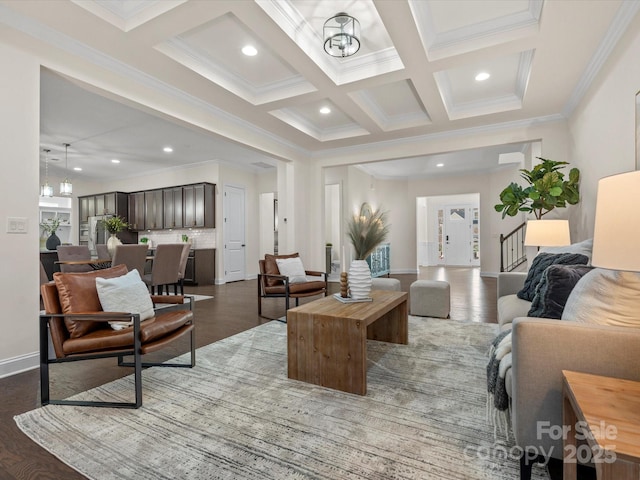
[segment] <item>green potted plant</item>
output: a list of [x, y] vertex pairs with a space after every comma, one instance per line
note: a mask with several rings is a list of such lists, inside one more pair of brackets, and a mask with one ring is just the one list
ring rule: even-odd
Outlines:
[[128, 227], [128, 223], [124, 219], [119, 216], [115, 216], [107, 218], [102, 222], [106, 230], [111, 234], [109, 239], [107, 241], [107, 248], [112, 258], [114, 254], [116, 247], [122, 243], [118, 238], [116, 234]]
[[351, 297], [357, 299], [368, 298], [371, 288], [371, 273], [366, 258], [387, 238], [389, 230], [387, 223], [387, 212], [383, 212], [379, 209], [374, 209], [366, 202], [361, 205], [359, 213], [353, 215], [349, 220], [347, 226], [347, 233], [355, 252], [355, 258], [352, 262], [348, 274], [348, 280]]
[[127, 222], [119, 216], [114, 216], [108, 218], [103, 221], [104, 226], [110, 234], [115, 234], [120, 232], [129, 226]]
[[569, 162], [555, 161], [539, 157], [535, 157], [542, 161], [531, 170], [521, 169], [521, 176], [529, 185], [524, 188], [514, 181], [500, 193], [500, 204], [495, 205], [495, 210], [502, 213], [502, 218], [508, 215], [513, 217], [519, 212], [533, 213], [536, 219], [540, 219], [555, 208], [562, 208], [579, 203], [580, 198], [579, 189], [580, 171], [576, 168], [571, 168], [567, 181], [561, 171]]
[[43, 230], [43, 234], [48, 234], [45, 245], [48, 250], [56, 250], [57, 246], [61, 244], [61, 240], [59, 238], [56, 233], [60, 225], [60, 219], [56, 217], [48, 220], [39, 224]]

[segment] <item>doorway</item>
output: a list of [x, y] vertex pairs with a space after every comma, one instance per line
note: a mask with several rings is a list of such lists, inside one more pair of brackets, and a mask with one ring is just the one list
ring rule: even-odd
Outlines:
[[417, 197], [417, 252], [418, 266], [480, 266], [480, 249], [479, 194], [465, 194], [448, 196]]
[[244, 188], [225, 184], [223, 198], [224, 232], [224, 255], [225, 283], [243, 280], [246, 278], [245, 271], [245, 192]]

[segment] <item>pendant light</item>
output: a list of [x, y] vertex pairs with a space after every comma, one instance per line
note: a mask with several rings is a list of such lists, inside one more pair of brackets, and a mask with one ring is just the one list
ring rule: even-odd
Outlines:
[[342, 11], [326, 21], [323, 27], [323, 34], [324, 48], [325, 52], [334, 57], [347, 57], [356, 53], [360, 48], [360, 24], [358, 20]]
[[[65, 196], [71, 196], [72, 192], [72, 184], [67, 176], [60, 184], [60, 195]], [[68, 173], [68, 148], [71, 144], [65, 143], [65, 169]]]
[[50, 151], [49, 149], [44, 149], [45, 155], [45, 182], [41, 185], [40, 190], [40, 196], [47, 197], [53, 197], [53, 187], [48, 184], [48, 155]]

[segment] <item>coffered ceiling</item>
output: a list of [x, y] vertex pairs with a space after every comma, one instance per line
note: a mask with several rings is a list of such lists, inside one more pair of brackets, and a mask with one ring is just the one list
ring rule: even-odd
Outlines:
[[[510, 122], [555, 120], [569, 114], [640, 7], [640, 2], [613, 0], [245, 0], [241, 1], [209, 0], [0, 0], [0, 35], [12, 43], [42, 53], [63, 52], [197, 108], [214, 119], [199, 129], [55, 72], [55, 65], [42, 73], [42, 145], [60, 157], [60, 145], [69, 142], [69, 167], [82, 166], [79, 177], [103, 178], [180, 164], [226, 161], [262, 172], [279, 158], [265, 145], [280, 144], [302, 158], [339, 157], [344, 150], [466, 130], [475, 131]], [[371, 175], [392, 178], [415, 175], [425, 176], [498, 168], [498, 154], [524, 150], [527, 145], [517, 144], [460, 153], [444, 152], [437, 158], [390, 153], [388, 161], [363, 166]], [[361, 48], [354, 56], [343, 58], [330, 57], [323, 49], [323, 23], [340, 11], [357, 18], [361, 26]], [[158, 152], [166, 142], [174, 145], [173, 157]], [[117, 175], [107, 162], [116, 157], [121, 160]], [[246, 57], [241, 50], [251, 44], [258, 53]], [[484, 82], [474, 79], [482, 71], [491, 75]], [[38, 41], [24, 42], [25, 35]], [[319, 112], [325, 106], [331, 113]]]

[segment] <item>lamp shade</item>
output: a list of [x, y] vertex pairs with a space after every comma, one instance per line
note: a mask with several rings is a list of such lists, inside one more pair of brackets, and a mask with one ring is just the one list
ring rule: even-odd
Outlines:
[[571, 244], [570, 237], [569, 224], [568, 220], [528, 220], [527, 225], [524, 246], [564, 246]]
[[603, 268], [626, 271], [640, 271], [640, 210], [637, 197], [640, 190], [640, 171], [635, 171], [603, 178], [599, 181], [598, 186], [594, 233], [592, 260], [592, 265]]

